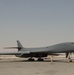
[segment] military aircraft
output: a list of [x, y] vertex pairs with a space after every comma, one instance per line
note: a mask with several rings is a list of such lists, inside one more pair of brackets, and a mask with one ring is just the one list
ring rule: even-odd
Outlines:
[[[38, 59], [38, 61], [43, 61], [44, 59], [42, 58], [49, 56], [47, 55], [51, 55], [51, 57], [54, 55], [58, 55], [58, 52], [60, 54], [61, 53], [65, 53], [66, 54], [66, 58], [68, 58], [70, 62], [71, 61], [72, 61], [70, 57], [70, 53], [74, 52], [74, 42], [69, 42], [57, 44], [50, 46], [45, 47], [33, 48], [27, 48], [23, 47], [21, 43], [20, 44], [19, 40], [17, 40], [17, 47], [6, 47], [6, 49], [18, 49], [18, 51], [16, 52], [9, 52], [11, 53], [6, 52], [0, 53], [0, 55], [15, 55], [17, 57], [26, 58], [30, 58], [27, 60], [32, 61], [34, 61], [34, 57]], [[53, 60], [52, 58], [51, 61]]]

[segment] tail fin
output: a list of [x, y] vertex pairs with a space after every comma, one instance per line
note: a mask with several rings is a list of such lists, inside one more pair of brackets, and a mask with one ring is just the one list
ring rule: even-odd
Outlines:
[[18, 51], [20, 51], [23, 47], [19, 40], [17, 40]]
[[19, 40], [17, 40], [17, 46], [22, 48], [23, 47]]

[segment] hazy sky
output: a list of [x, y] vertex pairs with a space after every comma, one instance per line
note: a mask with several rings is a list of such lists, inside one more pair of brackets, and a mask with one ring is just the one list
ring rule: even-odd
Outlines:
[[74, 41], [74, 0], [0, 0], [0, 49], [1, 51], [4, 46], [16, 46], [16, 40], [20, 40], [24, 47], [31, 47], [46, 46], [62, 42], [65, 42]]

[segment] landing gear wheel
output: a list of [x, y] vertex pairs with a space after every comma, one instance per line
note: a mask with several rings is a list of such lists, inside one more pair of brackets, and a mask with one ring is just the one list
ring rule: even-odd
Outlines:
[[70, 57], [68, 58], [69, 62], [72, 62], [72, 59]]
[[38, 61], [44, 61], [44, 59], [38, 58]]
[[69, 61], [70, 62], [72, 62], [71, 58]]
[[29, 58], [28, 61], [36, 61], [32, 58]]

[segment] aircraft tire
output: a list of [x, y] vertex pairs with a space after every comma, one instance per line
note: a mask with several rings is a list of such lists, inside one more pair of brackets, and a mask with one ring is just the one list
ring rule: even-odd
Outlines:
[[38, 61], [44, 61], [44, 59], [40, 59], [39, 57]]
[[28, 61], [36, 61], [32, 58], [33, 59], [30, 58], [29, 57]]

